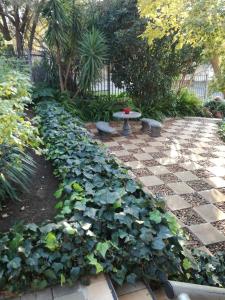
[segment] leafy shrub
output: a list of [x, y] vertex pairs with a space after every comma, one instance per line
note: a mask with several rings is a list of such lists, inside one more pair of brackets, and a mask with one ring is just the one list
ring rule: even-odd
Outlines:
[[223, 117], [225, 114], [225, 101], [223, 100], [212, 100], [208, 102], [204, 105], [214, 117], [218, 117], [218, 111]]
[[39, 84], [35, 86], [32, 91], [32, 98], [34, 102], [36, 102], [45, 100], [51, 100], [55, 99], [57, 94], [57, 90], [48, 86], [47, 86], [43, 84]]
[[184, 116], [192, 116], [201, 115], [202, 109], [202, 101], [196, 96], [192, 93], [186, 89], [182, 89], [178, 94], [177, 96], [176, 103], [176, 108], [175, 108], [177, 115]]
[[222, 140], [225, 141], [225, 122], [224, 121], [220, 123], [222, 124], [219, 125], [219, 131], [218, 132]]
[[212, 256], [202, 251], [196, 249], [192, 251], [192, 257], [188, 256], [191, 261], [184, 263], [186, 271], [183, 275], [180, 274], [172, 279], [182, 281], [191, 282], [195, 284], [214, 286], [221, 287], [225, 287], [225, 252], [218, 252], [217, 255]]
[[0, 74], [0, 192], [0, 203], [7, 198], [11, 198], [13, 199], [17, 198], [16, 191], [18, 190], [27, 188], [28, 179], [32, 171], [34, 166], [30, 157], [25, 152], [28, 146], [34, 148], [38, 146], [37, 131], [31, 124], [27, 118], [25, 119], [24, 112], [27, 104], [31, 102], [29, 91], [31, 87], [30, 82], [27, 75], [11, 69], [10, 67], [6, 66], [6, 68], [2, 68]]
[[[119, 111], [125, 107], [129, 106], [133, 109], [137, 110], [131, 99], [122, 94], [121, 95], [108, 97], [109, 96], [97, 96], [93, 97], [93, 96], [88, 99], [84, 98], [76, 98], [73, 103], [74, 105], [70, 106], [71, 111], [73, 106], [76, 110], [76, 114], [78, 114], [82, 120], [87, 121], [98, 121], [100, 120], [109, 121], [113, 119], [113, 113], [117, 111]], [[69, 103], [72, 104], [72, 102]]]

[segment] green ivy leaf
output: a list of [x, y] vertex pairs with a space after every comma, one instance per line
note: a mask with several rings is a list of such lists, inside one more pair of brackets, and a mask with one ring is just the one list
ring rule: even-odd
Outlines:
[[51, 280], [56, 280], [57, 278], [56, 274], [55, 273], [52, 269], [48, 269], [44, 271], [44, 275]]
[[166, 246], [165, 245], [162, 239], [160, 238], [155, 238], [152, 243], [152, 248], [156, 250], [164, 250], [162, 249]]
[[33, 290], [41, 290], [47, 287], [48, 284], [46, 280], [42, 280], [36, 279], [31, 282], [31, 286]]
[[149, 216], [150, 220], [156, 223], [157, 224], [161, 223], [162, 219], [161, 213], [157, 210], [155, 210], [151, 212], [150, 211]]
[[110, 243], [108, 242], [99, 242], [96, 247], [96, 249], [103, 257], [104, 259], [106, 254], [106, 253], [110, 247]]
[[70, 274], [73, 279], [77, 279], [79, 277], [80, 273], [80, 267], [73, 267], [70, 272]]
[[63, 192], [63, 188], [61, 188], [57, 190], [54, 194], [54, 196], [57, 198], [55, 199], [60, 199], [62, 196]]
[[118, 192], [111, 192], [107, 189], [104, 189], [99, 191], [95, 194], [94, 202], [95, 200], [98, 204], [98, 202], [102, 204], [114, 204], [120, 197], [120, 193]]
[[191, 262], [186, 258], [183, 260], [183, 267], [186, 271], [190, 269], [192, 266]]
[[66, 282], [66, 279], [63, 273], [62, 275], [61, 273], [60, 278], [60, 283], [62, 287]]
[[129, 180], [126, 185], [126, 191], [132, 193], [134, 193], [137, 189], [137, 185], [135, 181], [131, 180]]
[[21, 265], [21, 258], [19, 257], [15, 257], [15, 258], [8, 262], [7, 267], [9, 269], [18, 269]]
[[90, 265], [91, 265], [95, 266], [96, 270], [96, 274], [97, 274], [103, 271], [103, 267], [102, 266], [97, 260], [94, 256], [95, 255], [91, 254], [85, 257], [88, 259]]
[[59, 244], [56, 237], [54, 233], [50, 232], [49, 232], [45, 238], [45, 244], [46, 246], [49, 250], [54, 251], [59, 247]]

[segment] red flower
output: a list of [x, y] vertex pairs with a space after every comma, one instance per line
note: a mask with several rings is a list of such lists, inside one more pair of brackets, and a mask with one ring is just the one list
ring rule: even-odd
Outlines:
[[131, 112], [131, 108], [127, 107], [123, 109], [123, 111], [125, 114], [129, 114]]

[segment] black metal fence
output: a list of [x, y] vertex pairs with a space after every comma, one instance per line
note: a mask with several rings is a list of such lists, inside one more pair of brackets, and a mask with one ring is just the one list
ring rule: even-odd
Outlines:
[[126, 90], [125, 88], [120, 88], [116, 87], [113, 81], [112, 82], [112, 77], [111, 68], [110, 64], [106, 64], [102, 70], [101, 70], [99, 79], [94, 83], [92, 84], [91, 88], [91, 92], [95, 95], [105, 95], [109, 96], [113, 95], [116, 96], [127, 91]]

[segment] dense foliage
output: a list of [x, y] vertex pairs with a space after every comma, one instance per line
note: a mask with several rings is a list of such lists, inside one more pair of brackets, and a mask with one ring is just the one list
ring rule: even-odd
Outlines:
[[225, 101], [223, 100], [218, 99], [218, 100], [216, 99], [214, 100], [208, 101], [204, 106], [211, 114], [213, 117], [217, 117], [222, 118], [225, 114]]
[[17, 290], [29, 287], [43, 287], [50, 283], [69, 281], [85, 275], [95, 274], [103, 271], [109, 273], [113, 279], [120, 284], [126, 280], [131, 282], [137, 278], [157, 279], [162, 274], [174, 274], [182, 270], [182, 258], [177, 225], [175, 219], [163, 209], [164, 204], [161, 200], [157, 200], [144, 193], [140, 186], [128, 176], [127, 170], [120, 167], [113, 157], [106, 154], [105, 150], [89, 138], [86, 130], [76, 124], [76, 120], [55, 102], [40, 103], [37, 111], [41, 117], [42, 131], [47, 147], [47, 157], [52, 160], [57, 175], [64, 180], [56, 196], [63, 199], [57, 203], [59, 211], [54, 223], [37, 227], [34, 223], [21, 228], [12, 229], [9, 234], [0, 234], [0, 288]]
[[[91, 121], [100, 121], [98, 120], [108, 121], [113, 120], [113, 113], [121, 110], [125, 107], [129, 107], [133, 109], [133, 110], [137, 110], [132, 100], [124, 95], [120, 95], [114, 96], [109, 97], [105, 96], [99, 96], [84, 98], [76, 98], [72, 101], [63, 101], [63, 103], [69, 112], [73, 113], [75, 109], [75, 115], [80, 117], [84, 121], [90, 122]], [[63, 100], [63, 97], [60, 98]]]
[[220, 123], [219, 127], [219, 131], [218, 132], [222, 140], [225, 141], [225, 124], [224, 120]]
[[203, 48], [204, 54], [211, 64], [215, 73], [216, 81], [216, 85], [224, 94], [224, 68], [225, 64], [224, 53], [224, 43], [225, 33], [223, 29], [225, 25], [224, 4], [224, 0], [203, 0], [199, 1], [185, 0], [158, 0], [152, 1], [138, 0], [139, 9], [142, 17], [146, 18], [148, 22], [146, 29], [143, 36], [148, 39], [149, 44], [153, 43], [157, 40], [174, 33], [174, 40], [180, 48], [183, 45], [197, 45]]
[[45, 36], [45, 40], [48, 47], [49, 57], [48, 62], [45, 66], [53, 69], [58, 72], [56, 77], [53, 73], [53, 78], [58, 81], [61, 91], [69, 90], [76, 93], [84, 92], [85, 90], [89, 89], [91, 84], [99, 77], [99, 72], [103, 66], [107, 50], [105, 39], [102, 33], [93, 27], [90, 31], [87, 27], [84, 20], [84, 5], [78, 1], [70, 0], [52, 0], [46, 2], [43, 9], [43, 16], [46, 20], [48, 25]]
[[120, 285], [126, 281], [131, 283], [140, 278], [148, 280], [156, 280], [163, 279], [167, 274], [172, 278], [203, 284], [220, 286], [225, 285], [224, 274], [224, 254], [214, 257], [204, 254], [194, 253], [194, 257], [187, 254], [181, 245], [181, 238], [178, 226], [174, 218], [164, 210], [164, 202], [160, 199], [154, 199], [143, 191], [140, 185], [130, 178], [126, 169], [122, 168], [112, 156], [108, 155], [105, 149], [90, 139], [89, 134], [61, 105], [53, 101], [38, 104], [37, 111], [40, 117], [41, 130], [47, 147], [46, 155], [53, 163], [56, 175], [61, 178], [62, 183], [55, 195], [59, 200], [56, 205], [58, 212], [53, 223], [46, 222], [39, 226], [35, 224], [19, 225], [13, 228], [7, 233], [0, 233], [0, 289], [14, 291], [24, 290], [28, 288], [39, 289], [58, 283], [71, 283], [78, 279], [88, 282], [88, 276], [102, 271], [110, 274], [111, 278]]
[[36, 136], [37, 132], [30, 122], [25, 116], [25, 109], [27, 104], [31, 102], [29, 91], [31, 86], [28, 76], [11, 68], [10, 64], [1, 61], [0, 84], [0, 203], [8, 198], [17, 199], [17, 190], [23, 189], [27, 188], [28, 180], [33, 168], [33, 164], [31, 158], [26, 153], [26, 148], [30, 147], [34, 148], [37, 147], [38, 141]]
[[95, 24], [104, 31], [108, 41], [110, 52], [109, 52], [112, 69], [112, 81], [119, 87], [125, 87], [129, 95], [134, 99], [135, 103], [145, 114], [152, 113], [154, 109], [160, 112], [160, 103], [163, 111], [163, 106], [167, 101], [169, 109], [171, 103], [172, 83], [180, 74], [184, 74], [191, 73], [200, 59], [201, 50], [197, 48], [195, 49], [189, 46], [185, 46], [179, 50], [176, 49], [176, 44], [173, 40], [173, 35], [169, 35], [164, 38], [156, 40], [153, 45], [149, 46], [146, 40], [139, 38], [144, 31], [147, 23], [145, 19], [140, 18], [135, 0], [129, 0], [123, 1], [119, 0], [113, 1], [105, 1], [97, 2], [95, 12]]

